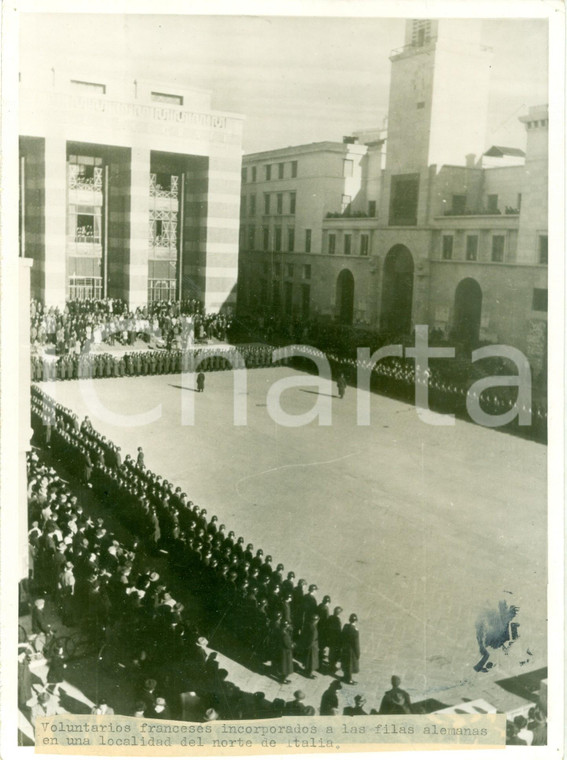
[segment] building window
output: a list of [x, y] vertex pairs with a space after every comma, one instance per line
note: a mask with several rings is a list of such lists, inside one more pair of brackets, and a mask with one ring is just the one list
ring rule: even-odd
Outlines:
[[453, 255], [453, 235], [443, 235], [442, 240], [442, 258], [445, 260], [451, 260]]
[[353, 160], [349, 159], [343, 159], [343, 177], [348, 178], [353, 176], [353, 170], [354, 164]]
[[504, 262], [504, 253], [505, 237], [502, 235], [493, 235], [492, 240], [492, 253], [491, 257], [493, 262]]
[[375, 217], [376, 215], [376, 202], [377, 201], [373, 200], [368, 202], [368, 216], [371, 217]]
[[183, 106], [183, 97], [178, 95], [172, 94], [163, 93], [155, 92], [151, 92], [151, 101], [156, 102], [165, 103], [171, 105]]
[[271, 179], [271, 165], [267, 164], [269, 165], [265, 165], [265, 179], [266, 181], [270, 181]]
[[466, 261], [477, 261], [478, 251], [478, 235], [468, 235], [466, 238]]
[[163, 300], [175, 300], [176, 296], [176, 280], [177, 266], [175, 261], [148, 260], [148, 301], [151, 302]]
[[292, 264], [287, 264], [286, 267], [286, 276], [292, 278], [294, 274], [294, 265]]
[[292, 161], [291, 164], [291, 175], [292, 179], [297, 177], [298, 163], [297, 161]]
[[264, 252], [269, 250], [269, 228], [267, 227], [263, 227], [263, 248]]
[[289, 204], [289, 213], [293, 216], [296, 212], [296, 194], [297, 193], [294, 192], [290, 193]]
[[103, 163], [101, 158], [85, 156], [80, 156], [70, 155], [68, 161], [68, 189], [71, 190], [77, 189], [84, 190], [88, 189], [97, 192], [102, 192], [103, 186]]
[[71, 276], [69, 279], [69, 300], [75, 300], [100, 299], [102, 296], [102, 277], [89, 277]]
[[282, 228], [280, 227], [276, 227], [275, 230], [275, 251], [280, 252], [282, 247]]
[[284, 177], [284, 163], [279, 163], [278, 166], [278, 179], [283, 179]]
[[362, 234], [360, 238], [360, 256], [368, 256], [369, 250], [369, 234]]
[[465, 213], [466, 201], [466, 195], [452, 195], [452, 213], [456, 215], [461, 215]]
[[276, 197], [277, 197], [277, 206], [276, 211], [279, 216], [283, 213], [283, 195], [282, 193], [278, 193]]
[[341, 213], [345, 214], [349, 212], [350, 210], [351, 201], [352, 199], [350, 195], [343, 194], [341, 197]]
[[487, 197], [487, 211], [490, 213], [498, 213], [498, 194], [489, 194]]
[[310, 284], [301, 284], [302, 299], [302, 303], [301, 314], [303, 319], [307, 319], [309, 317], [310, 309]]
[[548, 265], [548, 235], [539, 235], [539, 263], [543, 265]]
[[83, 92], [84, 94], [95, 95], [102, 95], [106, 94], [106, 85], [102, 84], [83, 81], [75, 80], [71, 80], [71, 85], [74, 90]]
[[335, 254], [336, 250], [336, 235], [334, 234], [329, 234], [328, 237], [328, 253], [331, 254]]
[[281, 275], [281, 264], [278, 262], [277, 261], [274, 265], [274, 272], [276, 277], [280, 277]]
[[351, 255], [352, 235], [350, 234], [345, 234], [344, 237], [344, 244], [343, 248], [344, 250], [344, 255]]
[[241, 170], [241, 177], [242, 183], [246, 183], [247, 181], [247, 168], [245, 167], [244, 166]]
[[246, 216], [247, 202], [247, 198], [246, 196], [242, 196], [241, 201], [241, 216]]
[[266, 193], [264, 195], [264, 214], [269, 216], [270, 212], [270, 204], [271, 206], [270, 194]]
[[249, 216], [255, 216], [256, 214], [256, 196], [252, 194], [249, 198]]
[[417, 224], [418, 197], [419, 189], [419, 174], [413, 174], [411, 175], [395, 175], [391, 179], [390, 217], [389, 224], [395, 226], [397, 225], [402, 226], [406, 225], [412, 226]]
[[86, 243], [101, 244], [101, 233], [102, 215], [101, 208], [93, 207], [86, 207], [76, 206], [77, 211], [76, 216], [69, 214], [71, 224], [75, 221], [74, 237], [74, 241], [78, 243]]
[[517, 195], [517, 205], [518, 213], [521, 209], [522, 195], [523, 194], [519, 193]]
[[288, 230], [288, 249], [289, 253], [294, 251], [295, 243], [295, 230], [293, 227], [289, 227]]
[[311, 265], [304, 265], [303, 268], [303, 279], [310, 279], [311, 277]]
[[255, 227], [251, 225], [248, 229], [248, 249], [251, 251], [255, 250]]
[[548, 310], [548, 293], [547, 289], [543, 289], [533, 288], [532, 311], [547, 312]]
[[312, 233], [311, 229], [306, 229], [305, 232], [305, 252], [310, 254], [311, 250], [312, 237]]

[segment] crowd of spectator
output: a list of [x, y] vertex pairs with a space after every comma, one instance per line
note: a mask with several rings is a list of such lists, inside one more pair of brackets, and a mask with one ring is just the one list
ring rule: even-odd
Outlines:
[[155, 301], [130, 311], [123, 300], [110, 298], [67, 301], [63, 310], [56, 306], [46, 307], [38, 300], [32, 299], [30, 307], [30, 338], [32, 349], [38, 349], [50, 345], [54, 345], [56, 355], [61, 356], [71, 353], [88, 353], [91, 345], [100, 343], [133, 345], [139, 335], [148, 341], [155, 339], [169, 349], [211, 339], [225, 341], [232, 324], [232, 316], [224, 313], [206, 313], [202, 303], [195, 298], [181, 301]]

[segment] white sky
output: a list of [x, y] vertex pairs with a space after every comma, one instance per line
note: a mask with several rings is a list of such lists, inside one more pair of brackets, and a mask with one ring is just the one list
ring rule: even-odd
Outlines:
[[[387, 114], [391, 50], [404, 44], [404, 21], [399, 19], [312, 18], [300, 17], [111, 15], [101, 14], [22, 14], [20, 24], [20, 56], [24, 70], [38, 63], [90, 71], [102, 78], [106, 74], [127, 75], [213, 90], [213, 108], [245, 114], [243, 151], [250, 152], [323, 140], [340, 140], [355, 129], [379, 126]], [[494, 52], [486, 145], [496, 144], [525, 147], [525, 129], [516, 118], [530, 106], [548, 102], [547, 21], [532, 19], [483, 21], [483, 43], [494, 48]]]

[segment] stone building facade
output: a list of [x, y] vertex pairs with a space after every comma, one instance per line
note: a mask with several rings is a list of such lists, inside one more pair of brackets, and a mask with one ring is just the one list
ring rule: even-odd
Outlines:
[[[321, 143], [244, 156], [242, 203], [249, 211], [241, 217], [240, 262], [242, 309], [370, 327], [392, 335], [407, 335], [418, 322], [437, 328], [447, 337], [470, 346], [485, 341], [512, 345], [527, 353], [536, 372], [545, 365], [547, 338], [547, 238], [548, 106], [532, 107], [522, 119], [527, 129], [526, 151], [485, 144], [491, 52], [480, 43], [480, 21], [407, 21], [405, 46], [391, 54], [392, 68], [387, 131], [353, 133], [341, 143]], [[292, 248], [259, 232], [265, 223], [261, 198], [278, 192], [277, 166], [294, 166], [295, 220]], [[260, 195], [251, 214], [248, 196]], [[310, 230], [310, 247], [304, 235]]]
[[133, 307], [162, 298], [200, 298], [209, 312], [236, 306], [242, 126], [242, 116], [211, 110], [211, 92], [190, 90], [144, 81], [100, 80], [88, 75], [51, 69], [20, 73], [20, 226], [21, 254], [33, 259], [31, 292], [49, 305], [62, 305], [66, 299], [108, 296], [123, 298]]

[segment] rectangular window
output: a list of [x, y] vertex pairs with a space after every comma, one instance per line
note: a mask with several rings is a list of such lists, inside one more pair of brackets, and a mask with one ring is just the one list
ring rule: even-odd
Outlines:
[[344, 255], [351, 255], [352, 235], [350, 234], [345, 234], [344, 237]]
[[293, 227], [289, 227], [288, 230], [288, 249], [289, 253], [294, 251], [295, 243], [295, 230]]
[[271, 179], [271, 165], [267, 164], [269, 165], [265, 165], [265, 179], [266, 181], [270, 181]]
[[312, 233], [311, 229], [306, 229], [305, 232], [305, 251], [306, 253], [310, 253], [311, 251]]
[[247, 168], [245, 167], [244, 166], [241, 170], [241, 179], [242, 183], [246, 183], [247, 181]]
[[487, 211], [490, 213], [498, 213], [498, 194], [489, 194], [487, 197]]
[[477, 261], [478, 251], [478, 235], [468, 235], [466, 238], [466, 261]]
[[523, 194], [519, 193], [517, 195], [517, 205], [518, 213], [521, 209], [522, 195]]
[[247, 204], [247, 198], [246, 196], [242, 196], [241, 201], [241, 216], [246, 216]]
[[277, 261], [274, 265], [274, 272], [276, 277], [280, 277], [281, 275], [281, 264], [278, 262]]
[[334, 254], [336, 250], [336, 235], [334, 234], [329, 234], [328, 237], [328, 253], [330, 254]]
[[453, 253], [453, 236], [449, 235], [444, 235], [442, 239], [442, 258], [445, 260], [451, 260]]
[[275, 230], [275, 251], [280, 252], [282, 248], [282, 228], [280, 227], [276, 227]]
[[292, 278], [294, 274], [294, 265], [292, 264], [287, 264], [286, 267], [286, 276]]
[[269, 250], [269, 228], [267, 227], [263, 227], [263, 248], [264, 252]]
[[71, 85], [73, 90], [80, 91], [88, 95], [104, 95], [106, 92], [106, 85], [102, 84], [89, 82], [76, 80], [71, 80]]
[[289, 213], [293, 216], [296, 212], [296, 195], [295, 191], [290, 193], [289, 202]]
[[278, 179], [283, 179], [284, 177], [284, 163], [279, 163], [278, 166]]
[[303, 268], [303, 279], [310, 279], [311, 277], [311, 265], [304, 265]]
[[248, 249], [251, 251], [255, 250], [255, 227], [251, 225], [248, 229]]
[[354, 164], [353, 160], [349, 159], [343, 159], [343, 177], [348, 178], [353, 176], [353, 170]]
[[368, 256], [369, 250], [369, 234], [362, 234], [360, 238], [360, 256]]
[[418, 199], [419, 189], [419, 174], [407, 174], [392, 176], [391, 181], [390, 213], [389, 224], [393, 226], [413, 226], [417, 224]]
[[532, 311], [547, 312], [548, 310], [548, 293], [547, 289], [542, 289], [534, 288], [533, 290]]
[[539, 235], [539, 263], [543, 265], [548, 265], [548, 235]]
[[257, 167], [255, 166], [254, 165], [251, 169], [252, 182], [255, 183], [257, 180]]
[[452, 213], [457, 215], [461, 215], [465, 213], [466, 201], [466, 195], [452, 195]]
[[291, 315], [292, 311], [293, 303], [293, 282], [284, 282], [284, 308], [286, 314]]
[[297, 177], [298, 163], [297, 161], [292, 161], [291, 164], [291, 175], [292, 179]]
[[265, 192], [264, 197], [264, 212], [265, 216], [270, 214], [271, 198], [270, 194]]
[[375, 217], [376, 215], [376, 202], [377, 201], [373, 200], [368, 202], [368, 216], [371, 217]]
[[277, 208], [276, 210], [278, 215], [281, 215], [283, 212], [283, 195], [282, 193], [278, 193], [276, 197], [277, 197]]
[[165, 104], [181, 106], [183, 105], [183, 97], [178, 95], [172, 94], [163, 93], [155, 92], [151, 92], [151, 100], [154, 102], [167, 103]]
[[249, 195], [249, 216], [255, 216], [256, 214], [256, 197], [255, 195], [251, 195], [250, 197]]
[[504, 255], [505, 237], [502, 235], [493, 235], [492, 240], [492, 253], [491, 257], [493, 262], [504, 262]]
[[302, 307], [301, 312], [303, 320], [309, 318], [310, 308], [310, 284], [301, 284], [302, 298]]

